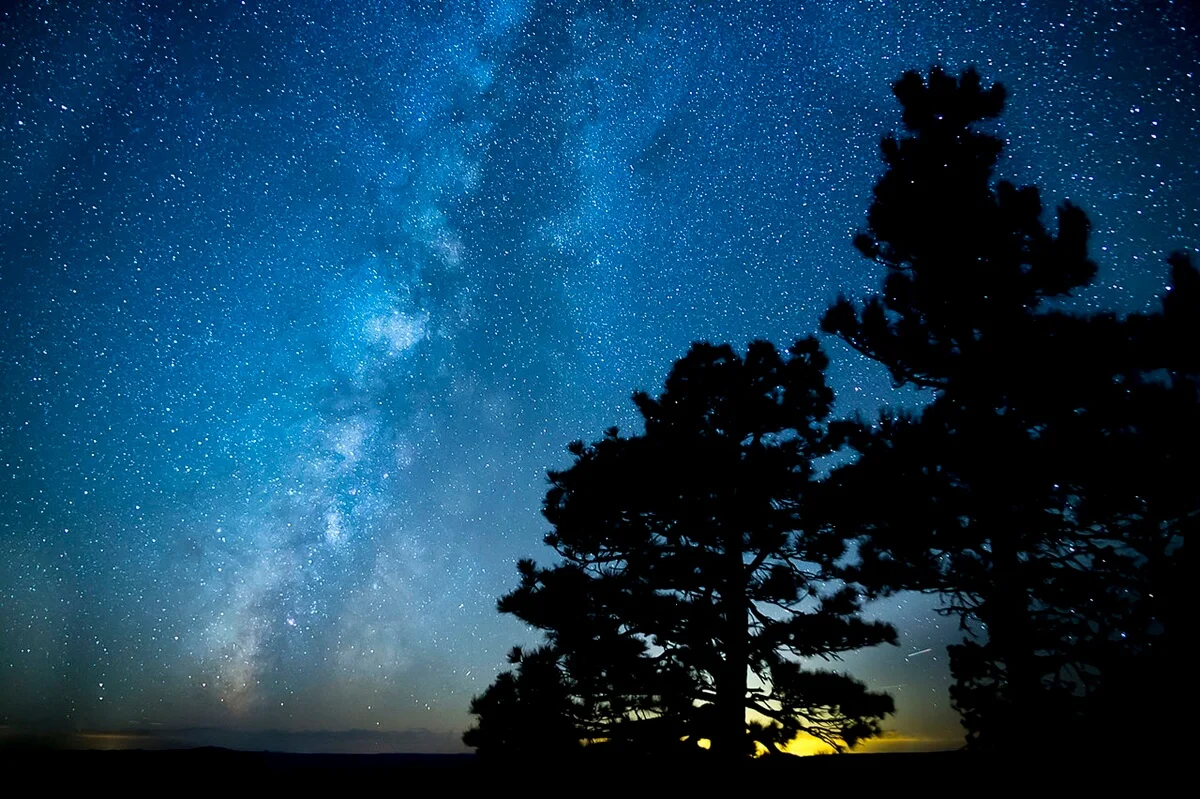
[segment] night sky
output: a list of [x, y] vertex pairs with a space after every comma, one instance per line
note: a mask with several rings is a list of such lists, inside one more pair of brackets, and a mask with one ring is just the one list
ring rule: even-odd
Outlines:
[[[527, 0], [420, 2], [13, 2], [0, 21], [0, 735], [33, 730], [149, 731], [162, 737], [201, 727], [205, 743], [283, 747], [457, 750], [469, 700], [496, 676], [511, 645], [533, 643], [534, 633], [495, 612], [495, 598], [515, 587], [517, 558], [552, 559], [539, 512], [548, 470], [569, 464], [566, 443], [637, 426], [632, 391], [656, 391], [691, 341], [787, 343], [811, 332], [840, 289], [859, 296], [880, 283], [851, 245], [881, 170], [877, 140], [900, 123], [890, 85], [906, 69], [971, 66], [1010, 89], [1001, 177], [1040, 185], [1048, 208], [1068, 198], [1089, 211], [1099, 277], [1074, 306], [1129, 311], [1152, 308], [1166, 281], [1165, 253], [1200, 243], [1200, 23], [1190, 2], [774, 2], [534, 2]], [[944, 646], [959, 634], [928, 597], [896, 597], [871, 608], [900, 627], [901, 643], [848, 658], [849, 671], [897, 697], [892, 737], [875, 748], [940, 748], [963, 740], [948, 698]], [[893, 391], [885, 372], [826, 336], [839, 414], [922, 401], [918, 393]]]

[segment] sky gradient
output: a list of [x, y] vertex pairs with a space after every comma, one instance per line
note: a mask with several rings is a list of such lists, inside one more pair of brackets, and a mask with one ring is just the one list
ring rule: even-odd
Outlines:
[[[495, 611], [495, 599], [515, 586], [517, 558], [551, 559], [539, 513], [547, 469], [566, 466], [568, 441], [597, 438], [611, 424], [636, 431], [633, 390], [654, 392], [691, 341], [788, 343], [811, 332], [839, 290], [861, 296], [881, 280], [850, 245], [882, 169], [877, 141], [900, 123], [890, 85], [906, 69], [975, 67], [1009, 89], [1000, 177], [1040, 185], [1047, 208], [1069, 199], [1090, 213], [1099, 277], [1071, 303], [1080, 309], [1147, 310], [1166, 284], [1165, 254], [1200, 244], [1200, 24], [1186, 2], [532, 2], [259, 2], [14, 2], [0, 19], [0, 724], [7, 730], [204, 731], [201, 742], [245, 746], [272, 730], [273, 748], [369, 748], [456, 749], [470, 699], [493, 679], [511, 645], [534, 642], [533, 633]], [[959, 635], [929, 597], [900, 597], [871, 607], [900, 628], [901, 644], [849, 657], [844, 668], [897, 697], [890, 748], [941, 748], [963, 738], [948, 699], [944, 647]], [[839, 414], [922, 401], [916, 392], [894, 392], [884, 371], [826, 337]], [[316, 738], [312, 734], [348, 729], [381, 734]]]

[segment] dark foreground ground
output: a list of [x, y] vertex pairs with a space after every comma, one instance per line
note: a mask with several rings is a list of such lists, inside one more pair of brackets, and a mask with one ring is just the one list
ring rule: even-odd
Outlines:
[[884, 794], [994, 796], [999, 790], [1010, 796], [1107, 796], [1136, 789], [1138, 794], [1192, 793], [1192, 773], [1156, 757], [1136, 761], [1121, 753], [1057, 757], [1050, 752], [1014, 760], [958, 752], [766, 758], [733, 767], [702, 760], [672, 762], [647, 759], [583, 759], [568, 763], [534, 759], [518, 762], [481, 760], [472, 755], [324, 755], [237, 751], [224, 749], [77, 751], [11, 745], [0, 750], [0, 766], [10, 787], [29, 780], [42, 791], [81, 790], [105, 793], [111, 790], [172, 793], [206, 789], [238, 791], [278, 788], [376, 790], [405, 794], [426, 790], [457, 793], [463, 789], [481, 795], [519, 793], [531, 796], [620, 794], [670, 796], [754, 795], [763, 791], [834, 791], [834, 795], [872, 797]]

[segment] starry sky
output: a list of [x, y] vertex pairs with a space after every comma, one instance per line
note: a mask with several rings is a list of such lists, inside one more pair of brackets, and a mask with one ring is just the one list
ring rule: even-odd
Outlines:
[[[1081, 309], [1146, 310], [1166, 285], [1165, 253], [1200, 243], [1200, 21], [1186, 0], [1025, 2], [834, 0], [603, 1], [588, 0], [17, 2], [0, 16], [0, 730], [203, 735], [203, 743], [252, 746], [270, 731], [273, 748], [458, 750], [469, 699], [494, 679], [510, 646], [536, 640], [519, 622], [495, 613], [495, 598], [515, 587], [517, 558], [551, 560], [539, 511], [547, 469], [566, 466], [568, 441], [597, 438], [611, 424], [637, 431], [632, 391], [655, 390], [692, 340], [788, 342], [811, 332], [839, 290], [861, 296], [880, 280], [850, 245], [882, 169], [877, 140], [900, 123], [890, 85], [904, 70], [974, 66], [1009, 89], [1002, 177], [1041, 186], [1048, 207], [1069, 198], [1090, 212], [1099, 278], [1070, 302]], [[881, 748], [944, 748], [963, 739], [948, 699], [944, 646], [959, 635], [929, 597], [897, 596], [870, 609], [900, 626], [901, 645], [853, 655], [842, 666], [896, 696], [899, 711]], [[884, 371], [826, 337], [839, 414], [923, 401], [918, 393], [893, 390]]]

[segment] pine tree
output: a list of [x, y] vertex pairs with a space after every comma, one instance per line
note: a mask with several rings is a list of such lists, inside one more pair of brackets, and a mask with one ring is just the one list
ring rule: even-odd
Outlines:
[[472, 700], [470, 710], [480, 721], [463, 735], [463, 741], [484, 756], [497, 752], [519, 757], [558, 755], [563, 756], [577, 752], [581, 745], [574, 723], [570, 694], [557, 665], [557, 656], [545, 646], [528, 653], [517, 647], [509, 653], [508, 660], [516, 669], [501, 673], [485, 692]]
[[[1196, 523], [1196, 489], [1157, 469], [1148, 481], [1113, 467], [1131, 458], [1194, 465], [1196, 413], [1195, 356], [1180, 348], [1196, 326], [1177, 311], [1147, 317], [1077, 316], [1042, 306], [1086, 284], [1097, 270], [1087, 255], [1088, 219], [1076, 206], [1060, 207], [1057, 234], [1045, 228], [1037, 189], [992, 181], [1002, 142], [979, 127], [1003, 110], [1003, 87], [984, 88], [973, 70], [956, 79], [934, 68], [927, 80], [909, 72], [894, 87], [908, 135], [881, 142], [887, 171], [878, 184], [857, 249], [886, 271], [882, 292], [859, 307], [843, 296], [827, 313], [822, 327], [888, 368], [897, 384], [933, 389], [933, 400], [918, 414], [885, 414], [873, 429], [863, 426], [855, 440], [861, 458], [836, 474], [842, 501], [826, 508], [838, 537], [865, 534], [859, 565], [847, 573], [882, 592], [910, 589], [940, 593], [947, 611], [979, 635], [951, 648], [952, 696], [974, 743], [1013, 748], [1025, 746], [1029, 720], [1041, 717], [1080, 731], [1095, 714], [1085, 701], [1114, 687], [1113, 664], [1136, 650], [1128, 643], [1134, 629], [1144, 648], [1162, 643], [1163, 609], [1147, 613], [1181, 558], [1183, 528]], [[1195, 271], [1181, 257], [1174, 266], [1184, 303], [1195, 303]]]
[[[755, 742], [775, 751], [803, 732], [841, 750], [880, 733], [880, 721], [893, 710], [892, 699], [843, 674], [806, 668], [801, 659], [836, 659], [841, 653], [896, 640], [890, 625], [861, 619], [859, 596], [851, 586], [827, 587], [825, 581], [845, 546], [828, 538], [808, 536], [804, 499], [815, 487], [813, 461], [835, 449], [826, 422], [833, 396], [824, 379], [825, 357], [812, 338], [798, 342], [785, 357], [764, 341], [753, 343], [744, 359], [727, 346], [697, 344], [674, 366], [658, 399], [639, 392], [634, 399], [645, 421], [645, 434], [625, 438], [614, 429], [594, 445], [572, 444], [573, 465], [552, 474], [543, 514], [554, 527], [545, 540], [563, 560], [547, 570], [523, 562], [520, 588], [500, 600], [500, 608], [543, 630], [571, 694], [579, 737], [617, 741], [641, 748], [711, 740], [714, 752], [733, 759], [754, 752]], [[747, 710], [760, 719], [748, 724]]]

